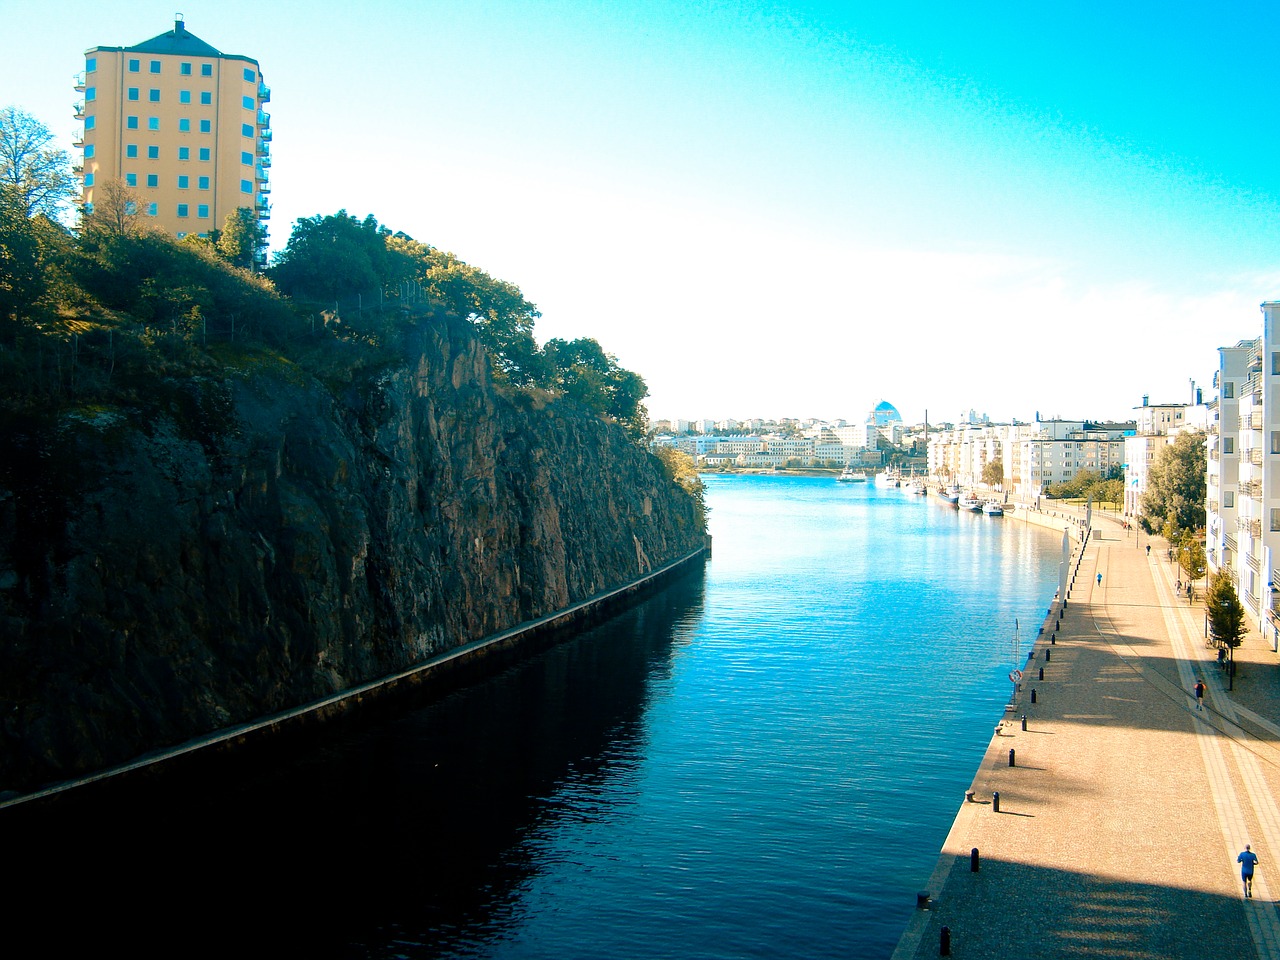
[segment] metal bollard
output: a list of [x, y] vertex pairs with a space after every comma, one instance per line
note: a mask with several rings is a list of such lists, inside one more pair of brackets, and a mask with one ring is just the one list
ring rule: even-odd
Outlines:
[[1056, 645], [1056, 632], [1052, 634], [1051, 635], [1051, 645]]
[[1035, 688], [1032, 688], [1030, 700], [1032, 704], [1037, 704], [1037, 692]]
[[1015, 767], [1016, 765], [1015, 759], [1016, 755], [1016, 752], [1014, 748], [1010, 748], [1009, 753], [1008, 763], [1009, 767]]
[[1027, 728], [1027, 719], [1025, 714], [1021, 714], [1021, 730], [1026, 732]]
[[992, 806], [993, 804], [993, 812], [998, 813], [1000, 812], [1000, 795], [997, 790], [993, 795]]
[[971, 848], [970, 861], [970, 870], [975, 873], [980, 871], [980, 856], [978, 847]]
[[1047, 649], [1045, 651], [1045, 658], [1046, 662], [1051, 661], [1051, 651]]
[[917, 909], [927, 909], [929, 905], [929, 891], [921, 891], [917, 893]]
[[949, 926], [943, 925], [940, 931], [940, 956], [951, 956], [951, 932]]
[[1044, 679], [1044, 667], [1039, 668], [1038, 679], [1043, 682]]

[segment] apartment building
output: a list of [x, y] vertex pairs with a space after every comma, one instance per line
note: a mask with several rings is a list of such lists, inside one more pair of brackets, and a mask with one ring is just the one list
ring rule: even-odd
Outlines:
[[117, 178], [132, 192], [137, 213], [152, 218], [156, 226], [179, 237], [192, 233], [203, 236], [222, 227], [226, 217], [238, 208], [248, 208], [263, 226], [270, 216], [270, 117], [264, 108], [271, 96], [256, 59], [223, 53], [187, 31], [180, 17], [170, 31], [131, 47], [97, 46], [86, 51], [84, 72], [76, 77], [76, 89], [82, 96], [75, 109], [84, 126], [76, 141], [84, 156], [80, 168], [83, 210], [91, 214], [105, 184]]
[[1280, 541], [1280, 410], [1276, 407], [1280, 385], [1280, 302], [1262, 303], [1263, 327], [1261, 338], [1220, 349], [1220, 365], [1215, 380], [1218, 388], [1216, 432], [1211, 432], [1208, 454], [1206, 552], [1211, 570], [1227, 569], [1231, 574], [1244, 607], [1275, 650], [1280, 643], [1280, 634], [1275, 617], [1276, 559]]

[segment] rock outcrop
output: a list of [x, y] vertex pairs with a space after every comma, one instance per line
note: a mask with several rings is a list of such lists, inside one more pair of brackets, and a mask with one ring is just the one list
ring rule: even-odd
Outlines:
[[411, 330], [403, 359], [355, 387], [329, 388], [279, 360], [184, 386], [185, 401], [142, 424], [115, 408], [86, 409], [13, 430], [8, 455], [24, 458], [0, 494], [0, 790], [20, 790], [82, 774], [224, 727], [299, 705], [404, 668], [442, 651], [565, 607], [695, 550], [705, 538], [697, 505], [619, 427], [567, 405], [508, 398], [493, 388], [483, 348], [464, 322], [433, 320]]

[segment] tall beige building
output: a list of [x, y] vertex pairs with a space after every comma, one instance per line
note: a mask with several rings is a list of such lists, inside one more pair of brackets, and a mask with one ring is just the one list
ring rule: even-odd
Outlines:
[[203, 236], [221, 227], [227, 215], [240, 207], [251, 209], [259, 222], [269, 219], [270, 116], [263, 108], [271, 97], [257, 61], [246, 56], [224, 54], [187, 31], [180, 18], [172, 30], [132, 47], [95, 47], [86, 51], [84, 73], [77, 77], [76, 88], [83, 98], [75, 108], [85, 127], [77, 145], [83, 149], [82, 196], [85, 212], [90, 213], [104, 183], [117, 177], [138, 195], [139, 213], [153, 217], [159, 227], [180, 237], [193, 233]]

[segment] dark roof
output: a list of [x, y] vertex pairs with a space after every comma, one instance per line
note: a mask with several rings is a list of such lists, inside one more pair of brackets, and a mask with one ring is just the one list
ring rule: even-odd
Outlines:
[[222, 56], [221, 52], [187, 31], [183, 21], [175, 21], [174, 29], [137, 45], [125, 49], [132, 52], [217, 57]]

